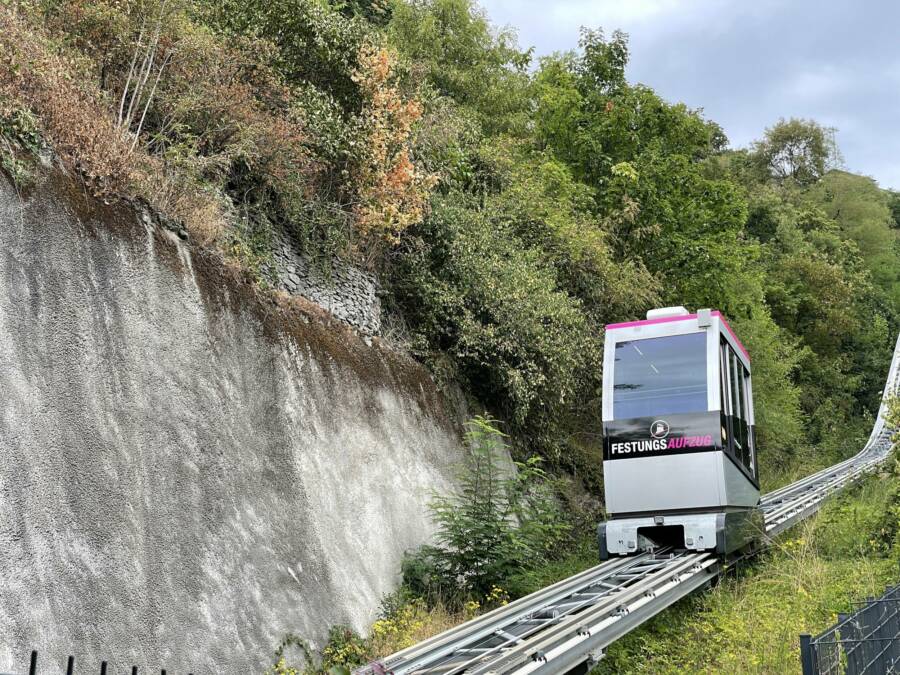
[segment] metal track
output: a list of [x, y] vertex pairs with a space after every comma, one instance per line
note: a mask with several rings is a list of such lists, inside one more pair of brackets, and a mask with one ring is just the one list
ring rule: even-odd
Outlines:
[[765, 516], [766, 534], [771, 538], [817, 511], [826, 498], [867, 472], [873, 469], [885, 459], [892, 447], [891, 431], [885, 427], [886, 399], [897, 392], [900, 381], [900, 338], [897, 339], [881, 403], [870, 437], [861, 452], [853, 457], [765, 495], [761, 498], [761, 508]]
[[[353, 671], [355, 675], [454, 675], [458, 674], [487, 675], [538, 673], [545, 674], [563, 673], [583, 663], [597, 660], [607, 646], [675, 602], [698, 589], [710, 584], [723, 570], [723, 564], [712, 553], [662, 549], [654, 552], [610, 560], [381, 660]], [[884, 425], [885, 406], [883, 402], [870, 437], [861, 452], [849, 459], [763, 496], [760, 506], [765, 518], [765, 535], [768, 540], [817, 511], [828, 497], [878, 466], [887, 457], [891, 447], [891, 432]], [[900, 341], [898, 337], [884, 391], [885, 397], [898, 391], [900, 363]]]

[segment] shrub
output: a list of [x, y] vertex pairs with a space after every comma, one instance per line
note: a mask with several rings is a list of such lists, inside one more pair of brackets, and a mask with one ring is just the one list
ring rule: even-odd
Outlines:
[[115, 191], [137, 188], [166, 214], [184, 221], [196, 239], [208, 244], [226, 234], [219, 245], [263, 280], [267, 261], [260, 243], [275, 225], [293, 231], [313, 257], [356, 254], [366, 261], [380, 254], [383, 242], [394, 243], [405, 228], [421, 219], [433, 181], [413, 164], [409, 151], [413, 126], [422, 112], [420, 104], [400, 88], [396, 56], [352, 9], [349, 17], [319, 0], [287, 0], [263, 3], [188, 3], [172, 0], [131, 3], [60, 0], [3, 17], [28, 37], [10, 42], [6, 59], [15, 78], [8, 88], [36, 107], [58, 149], [74, 158], [89, 177]]
[[435, 497], [430, 507], [438, 527], [437, 546], [424, 547], [404, 563], [404, 580], [413, 593], [459, 605], [464, 602], [497, 602], [507, 579], [519, 570], [533, 568], [552, 557], [569, 529], [553, 496], [551, 486], [536, 457], [524, 463], [516, 463], [514, 474], [500, 465], [507, 450], [502, 435], [490, 418], [479, 416], [469, 421], [466, 442], [468, 457], [459, 477], [459, 491], [448, 497]]
[[323, 668], [331, 669], [335, 667], [346, 667], [363, 665], [367, 660], [367, 645], [365, 640], [349, 627], [337, 624], [330, 629], [327, 643], [322, 652]]
[[413, 99], [404, 99], [396, 83], [396, 55], [392, 50], [367, 43], [360, 50], [352, 80], [358, 85], [363, 96], [364, 104], [359, 122], [365, 142], [358, 150], [353, 177], [357, 196], [354, 208], [355, 224], [360, 236], [365, 239], [380, 239], [395, 244], [399, 242], [399, 235], [410, 225], [422, 219], [430, 188], [435, 184], [435, 178], [424, 175], [410, 160], [409, 147], [413, 124], [421, 117], [422, 109], [420, 103]]
[[[350, 675], [350, 666], [366, 663], [367, 642], [361, 638], [351, 629], [342, 625], [335, 625], [329, 631], [328, 639], [322, 653], [317, 656], [305, 640], [293, 634], [286, 635], [275, 653], [275, 663], [265, 671], [265, 675]], [[287, 648], [293, 648], [299, 653], [304, 665], [297, 666], [289, 664], [284, 654]]]
[[[311, 132], [289, 147], [312, 149], [320, 171], [313, 190], [302, 190], [303, 182], [282, 181], [276, 186], [278, 195], [288, 195], [276, 204], [312, 254], [351, 253], [368, 262], [380, 255], [383, 243], [394, 244], [407, 226], [422, 219], [433, 180], [412, 162], [410, 148], [413, 127], [423, 112], [420, 103], [400, 87], [396, 52], [384, 45], [381, 37], [361, 16], [387, 12], [372, 2], [368, 12], [344, 5], [345, 13], [317, 0], [277, 0], [273, 2], [202, 3], [202, 16], [224, 34], [242, 37], [254, 44], [271, 42], [273, 49], [266, 59], [295, 94], [292, 112]], [[291, 195], [291, 185], [300, 185], [299, 191]], [[285, 143], [272, 143], [264, 147], [282, 147]]]
[[76, 167], [95, 188], [121, 188], [127, 185], [135, 166], [129, 162], [129, 150], [118, 134], [114, 124], [99, 101], [100, 97], [83, 71], [79, 73], [79, 65], [59, 55], [53, 41], [13, 6], [0, 5], [0, 94], [10, 106], [31, 110], [41, 121], [42, 132], [58, 153]]
[[432, 213], [408, 240], [389, 275], [395, 300], [408, 311], [415, 337], [415, 349], [425, 358], [446, 354], [453, 370], [447, 375], [461, 382], [476, 399], [493, 406], [512, 426], [517, 435], [527, 436], [534, 447], [553, 447], [557, 442], [558, 422], [580, 391], [580, 376], [597, 376], [588, 366], [597, 354], [590, 327], [578, 301], [559, 288], [556, 272], [547, 266], [540, 251], [529, 249], [516, 237], [507, 223], [493, 221], [488, 213], [475, 210], [467, 198], [456, 193], [433, 200]]

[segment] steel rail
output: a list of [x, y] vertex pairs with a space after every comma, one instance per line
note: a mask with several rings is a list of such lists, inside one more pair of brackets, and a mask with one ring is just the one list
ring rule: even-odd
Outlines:
[[789, 501], [779, 502], [768, 509], [763, 507], [766, 524], [766, 533], [771, 536], [776, 535], [815, 512], [832, 493], [841, 489], [880, 462], [881, 458], [877, 457], [867, 462], [860, 462], [850, 467], [844, 472], [836, 476], [829, 476], [816, 487], [805, 492]]
[[571, 643], [583, 641], [591, 632], [591, 627], [598, 627], [605, 623], [614, 623], [616, 619], [627, 614], [634, 604], [639, 606], [659, 597], [682, 582], [683, 576], [691, 571], [718, 564], [710, 553], [694, 553], [678, 558], [673, 558], [671, 562], [649, 576], [640, 584], [604, 599], [584, 612], [570, 617], [566, 620], [548, 628], [532, 640], [512, 648], [498, 658], [471, 671], [471, 675], [485, 675], [489, 673], [516, 671], [534, 661], [549, 663], [560, 656], [571, 647]]
[[867, 467], [861, 467], [846, 476], [828, 483], [820, 490], [813, 491], [798, 500], [789, 503], [775, 513], [773, 518], [766, 520], [766, 533], [769, 539], [773, 538], [818, 511], [830, 495], [844, 487], [865, 472]]
[[638, 599], [614, 615], [606, 618], [594, 625], [585, 627], [569, 640], [558, 645], [543, 657], [518, 669], [517, 673], [539, 673], [543, 675], [553, 675], [573, 669], [586, 661], [596, 661], [602, 658], [602, 650], [646, 621], [686, 596], [710, 584], [720, 573], [718, 560], [710, 558], [698, 562], [687, 572], [671, 580], [664, 586]]
[[[603, 649], [673, 603], [713, 581], [726, 566], [710, 553], [663, 550], [610, 560], [476, 618], [386, 658], [355, 670], [353, 675], [453, 675], [550, 674], [564, 672], [583, 663], [600, 658]], [[883, 463], [891, 448], [890, 430], [884, 424], [885, 403], [883, 399], [871, 434], [861, 451], [852, 457], [763, 496], [759, 504], [764, 516], [766, 542], [817, 511], [828, 497]], [[900, 341], [898, 337], [884, 391], [885, 396], [896, 393], [900, 380]]]
[[411, 672], [420, 665], [420, 657], [427, 656], [429, 660], [440, 659], [458, 648], [460, 638], [473, 642], [489, 637], [511, 621], [519, 620], [539, 611], [543, 608], [594, 584], [602, 583], [618, 571], [630, 569], [652, 556], [648, 553], [629, 560], [624, 558], [599, 565], [556, 583], [536, 593], [519, 599], [390, 656], [381, 663], [389, 669], [393, 664], [408, 664], [394, 673]]
[[772, 502], [782, 500], [798, 493], [806, 490], [813, 486], [825, 476], [834, 474], [840, 472], [858, 460], [858, 456], [854, 456], [835, 465], [828, 467], [806, 477], [763, 496], [762, 502]]
[[[463, 648], [458, 643], [449, 645], [450, 649], [427, 650], [424, 660], [399, 653], [382, 664], [393, 673], [410, 673], [423, 672], [447, 675], [464, 672], [469, 668], [504, 649], [528, 639], [537, 632], [595, 603], [598, 598], [606, 597], [637, 584], [672, 560], [685, 557], [685, 551], [671, 555], [666, 551], [610, 561], [591, 569], [597, 573], [568, 588], [560, 589], [550, 601], [543, 592], [526, 596], [531, 606], [514, 607], [515, 612], [489, 617], [489, 621], [475, 621], [478, 625], [467, 635]], [[395, 657], [402, 657], [404, 662], [397, 667], [391, 667]]]

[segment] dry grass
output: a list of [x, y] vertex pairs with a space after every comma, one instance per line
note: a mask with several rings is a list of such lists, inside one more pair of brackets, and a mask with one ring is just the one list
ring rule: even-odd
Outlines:
[[133, 174], [140, 170], [108, 114], [97, 102], [99, 96], [92, 97], [79, 72], [77, 62], [63, 58], [53, 49], [50, 41], [13, 6], [2, 5], [0, 9], [0, 92], [7, 100], [7, 108], [17, 105], [29, 108], [41, 119], [45, 132], [59, 154], [66, 159], [99, 189], [112, 190], [126, 188]]
[[375, 659], [382, 658], [414, 645], [460, 624], [473, 616], [463, 612], [448, 610], [442, 603], [428, 609], [422, 602], [413, 602], [400, 609], [392, 618], [379, 620], [372, 626], [369, 642], [371, 657]]
[[222, 201], [208, 194], [190, 179], [165, 170], [158, 160], [146, 158], [152, 169], [141, 174], [131, 184], [132, 189], [147, 200], [156, 209], [184, 225], [194, 241], [206, 247], [219, 241], [227, 226], [227, 220]]
[[95, 196], [107, 198], [125, 194], [141, 197], [166, 216], [183, 224], [196, 242], [206, 245], [216, 242], [227, 225], [221, 200], [206, 193], [191, 178], [170, 169], [138, 147], [132, 149], [131, 142], [116, 125], [106, 97], [94, 83], [87, 65], [73, 55], [60, 50], [44, 30], [14, 5], [0, 5], [0, 114], [8, 114], [16, 108], [27, 108], [41, 120], [43, 134], [63, 163], [83, 177]]

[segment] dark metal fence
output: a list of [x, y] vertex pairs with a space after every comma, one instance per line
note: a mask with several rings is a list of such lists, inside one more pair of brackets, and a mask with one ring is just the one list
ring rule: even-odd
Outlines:
[[853, 604], [861, 606], [850, 614], [840, 614], [836, 625], [817, 636], [800, 635], [802, 675], [875, 675], [900, 674], [900, 584], [891, 588], [879, 599], [872, 598]]
[[[147, 669], [139, 670], [138, 666], [131, 666], [130, 671], [131, 675], [142, 675], [140, 674], [154, 675], [158, 672], [162, 675], [167, 675], [166, 669], [157, 670]], [[30, 657], [28, 669], [28, 675], [37, 675], [38, 657], [38, 651], [32, 651]], [[75, 656], [68, 656], [65, 669], [65, 675], [75, 675]], [[108, 671], [108, 661], [102, 661], [99, 667], [99, 671], [100, 675], [107, 675]], [[79, 673], [97, 672], [96, 666], [89, 670], [82, 668], [79, 669]], [[47, 672], [45, 667], [42, 672]]]

